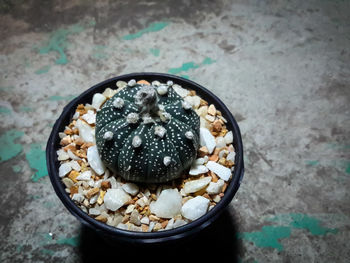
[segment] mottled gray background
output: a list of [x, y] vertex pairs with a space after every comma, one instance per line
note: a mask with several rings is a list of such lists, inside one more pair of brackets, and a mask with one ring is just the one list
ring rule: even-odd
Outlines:
[[[223, 1], [107, 1], [75, 0], [71, 1], [3, 0], [0, 4], [0, 96], [0, 165], [1, 169], [0, 186], [0, 262], [75, 262], [92, 260], [97, 263], [111, 255], [117, 260], [124, 256], [129, 260], [146, 260], [161, 252], [172, 258], [197, 257], [215, 255], [218, 261], [226, 255], [232, 262], [350, 262], [350, 194], [350, 1]], [[122, 74], [141, 71], [152, 71], [176, 74], [199, 83], [211, 90], [226, 103], [238, 122], [241, 129], [245, 151], [246, 174], [240, 189], [224, 215], [207, 231], [185, 244], [160, 249], [124, 246], [120, 245], [112, 250], [91, 231], [82, 227], [64, 207], [54, 193], [47, 175], [44, 147], [53, 124], [65, 105], [73, 98], [89, 87], [105, 79]]]

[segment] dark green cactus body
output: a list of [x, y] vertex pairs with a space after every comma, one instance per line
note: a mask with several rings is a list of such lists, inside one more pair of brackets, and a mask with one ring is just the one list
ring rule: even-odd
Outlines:
[[179, 177], [188, 168], [194, 160], [199, 146], [199, 130], [200, 124], [199, 117], [192, 108], [185, 105], [181, 97], [168, 85], [162, 84], [161, 90], [157, 87], [136, 84], [124, 88], [103, 105], [101, 110], [97, 112], [96, 125], [96, 142], [101, 158], [107, 166], [128, 181], [147, 183], [156, 183], [165, 182]]

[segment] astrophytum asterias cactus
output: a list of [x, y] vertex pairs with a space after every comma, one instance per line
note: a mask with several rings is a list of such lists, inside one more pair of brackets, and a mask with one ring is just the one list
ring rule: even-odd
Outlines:
[[180, 177], [184, 170], [190, 167], [195, 158], [199, 145], [199, 133], [200, 121], [199, 117], [188, 103], [183, 100], [172, 88], [173, 83], [169, 80], [166, 85], [158, 82], [153, 85], [138, 84], [132, 80], [128, 85], [106, 102], [97, 114], [96, 121], [96, 142], [101, 158], [107, 166], [128, 181], [147, 183], [156, 183], [165, 182]]

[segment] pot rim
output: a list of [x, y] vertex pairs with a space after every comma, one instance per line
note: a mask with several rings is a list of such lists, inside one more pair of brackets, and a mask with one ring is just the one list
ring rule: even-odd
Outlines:
[[[196, 232], [206, 227], [217, 218], [224, 209], [230, 203], [238, 189], [242, 180], [244, 172], [243, 149], [242, 139], [238, 125], [232, 114], [222, 101], [210, 91], [202, 86], [190, 80], [173, 75], [163, 73], [145, 72], [139, 72], [122, 75], [105, 80], [93, 86], [82, 93], [65, 106], [60, 116], [56, 121], [52, 129], [46, 148], [46, 157], [49, 176], [53, 187], [56, 193], [68, 210], [84, 224], [112, 237], [127, 240], [131, 238], [134, 241], [145, 243], [153, 243], [163, 239], [175, 239], [183, 237]], [[76, 205], [66, 192], [61, 179], [58, 174], [57, 145], [59, 145], [58, 134], [67, 124], [65, 121], [72, 118], [72, 110], [86, 97], [96, 93], [98, 89], [104, 89], [112, 86], [119, 80], [129, 80], [132, 79], [148, 79], [159, 80], [164, 79], [171, 80], [176, 84], [190, 88], [196, 91], [201, 97], [209, 102], [214, 104], [216, 108], [220, 110], [225, 118], [233, 133], [236, 153], [235, 166], [231, 181], [230, 181], [223, 197], [213, 208], [204, 215], [193, 221], [182, 226], [169, 230], [154, 232], [139, 232], [127, 230], [123, 230], [98, 221], [91, 217]]]

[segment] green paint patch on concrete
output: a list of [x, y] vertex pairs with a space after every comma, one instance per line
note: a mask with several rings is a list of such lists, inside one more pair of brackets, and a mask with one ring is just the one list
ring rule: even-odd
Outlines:
[[55, 63], [61, 65], [67, 64], [68, 62], [67, 56], [65, 52], [68, 45], [68, 41], [67, 39], [69, 35], [77, 34], [81, 32], [85, 29], [82, 25], [78, 24], [75, 24], [65, 29], [59, 29], [51, 33], [48, 43], [44, 46], [40, 48], [39, 49], [39, 53], [42, 54], [47, 54], [51, 52], [53, 52], [58, 53], [59, 57], [56, 59]]
[[238, 233], [238, 238], [248, 241], [253, 242], [257, 247], [266, 248], [274, 248], [278, 250], [279, 251], [283, 251], [283, 248], [284, 249], [282, 245], [279, 241], [281, 239], [290, 237], [291, 233], [291, 229], [290, 227], [280, 226], [263, 226], [261, 230], [262, 231]]
[[77, 97], [75, 96], [77, 95], [72, 95], [62, 96], [58, 95], [54, 95], [48, 98], [51, 101], [64, 101], [71, 100]]
[[311, 166], [316, 166], [320, 163], [319, 162], [318, 160], [309, 160], [305, 161], [306, 165]]
[[30, 149], [25, 155], [30, 167], [36, 171], [34, 175], [32, 175], [31, 180], [34, 182], [38, 182], [39, 179], [43, 177], [48, 175], [48, 173], [46, 165], [46, 159], [45, 152], [42, 148], [41, 144], [32, 144], [30, 145]]
[[207, 57], [203, 60], [202, 65], [208, 65], [212, 64], [216, 62], [216, 60], [214, 60], [208, 57]]
[[344, 150], [350, 149], [350, 144], [344, 144], [332, 143], [328, 143], [327, 146], [328, 149]]
[[20, 112], [30, 112], [34, 111], [34, 109], [30, 107], [26, 106], [21, 106], [19, 109]]
[[44, 66], [39, 69], [35, 71], [35, 74], [39, 74], [38, 75], [46, 73], [50, 70], [50, 66], [49, 65], [45, 65], [47, 66]]
[[17, 130], [9, 130], [0, 136], [0, 146], [1, 144], [0, 153], [0, 163], [11, 159], [17, 156], [22, 150], [22, 145], [14, 142], [14, 141], [24, 135], [24, 132]]
[[41, 253], [51, 256], [53, 256], [56, 252], [50, 249], [46, 249], [44, 248], [40, 250]]
[[201, 63], [189, 62], [183, 63], [180, 67], [174, 68], [170, 68], [168, 71], [169, 73], [174, 74], [178, 74], [182, 72], [186, 72], [192, 69], [196, 69], [200, 67], [205, 65], [209, 65], [215, 62], [217, 62], [216, 61], [208, 57], [206, 57]]
[[187, 75], [180, 75], [178, 76], [186, 79], [190, 79], [191, 78]]
[[177, 68], [171, 68], [167, 71], [172, 74], [176, 74], [180, 73], [184, 71], [187, 71], [191, 69], [195, 69], [199, 67], [199, 65], [193, 62], [186, 62], [188, 63], [183, 63], [182, 66], [181, 66]]
[[78, 235], [70, 238], [61, 238], [57, 240], [57, 244], [65, 245], [69, 245], [75, 247], [79, 246], [80, 242], [80, 236]]
[[20, 165], [12, 165], [12, 170], [16, 173], [17, 173], [21, 172], [22, 168]]
[[127, 35], [122, 38], [124, 40], [133, 40], [141, 37], [145, 34], [148, 33], [155, 32], [159, 31], [163, 29], [171, 23], [165, 22], [153, 22], [155, 23], [151, 23], [148, 27], [141, 30], [133, 34], [131, 34]]
[[290, 214], [292, 221], [290, 224], [291, 227], [298, 229], [303, 229], [307, 230], [313, 235], [324, 235], [327, 233], [329, 233], [335, 234], [339, 231], [336, 229], [326, 228], [321, 226], [321, 221], [313, 217], [303, 214]]
[[349, 163], [348, 161], [347, 166], [345, 170], [346, 173], [349, 174], [350, 174], [350, 161]]
[[10, 91], [15, 88], [14, 87], [14, 86], [3, 86], [5, 87], [0, 87], [0, 91], [5, 91], [3, 92]]
[[268, 248], [274, 248], [279, 251], [283, 251], [283, 247], [279, 240], [285, 238], [289, 238], [293, 230], [297, 229], [301, 229], [309, 231], [313, 235], [318, 236], [327, 234], [328, 233], [335, 234], [339, 231], [337, 229], [322, 227], [322, 222], [318, 219], [305, 214], [295, 213], [289, 214], [283, 214], [267, 219], [267, 221], [273, 222], [279, 225], [267, 226], [263, 226], [261, 231], [239, 233], [238, 238], [249, 241], [253, 242], [257, 247]]
[[152, 48], [149, 50], [152, 55], [156, 57], [158, 57], [160, 54], [160, 49], [154, 48], [155, 49]]
[[53, 202], [49, 201], [45, 201], [43, 204], [44, 207], [48, 209], [50, 209], [56, 206], [57, 205]]
[[22, 244], [18, 245], [17, 244], [16, 251], [18, 253], [20, 253], [24, 247], [24, 245], [20, 245]]
[[40, 240], [39, 244], [40, 246], [44, 246], [49, 244], [51, 243], [53, 239], [52, 235], [51, 235], [48, 233], [38, 233], [39, 237], [40, 235]]
[[12, 113], [12, 111], [6, 107], [0, 106], [0, 114], [8, 115]]

